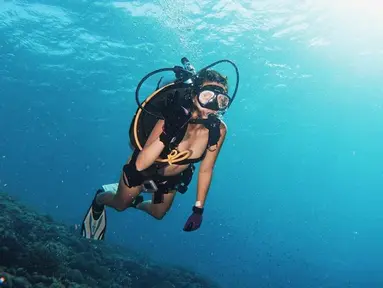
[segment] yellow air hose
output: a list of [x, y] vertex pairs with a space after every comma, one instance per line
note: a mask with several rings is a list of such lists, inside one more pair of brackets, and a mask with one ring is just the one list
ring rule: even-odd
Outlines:
[[[178, 150], [174, 149], [168, 154], [166, 159], [161, 158], [157, 158], [156, 161], [159, 162], [163, 163], [168, 162], [170, 165], [175, 164], [179, 162], [189, 158], [191, 154], [191, 151], [189, 150], [184, 151], [180, 152]], [[138, 112], [136, 114], [134, 121], [134, 137], [137, 145], [140, 151], [142, 151], [143, 147], [139, 141], [137, 133], [138, 129], [138, 120], [142, 112], [142, 108], [139, 108]], [[151, 99], [165, 88], [169, 86], [174, 85], [174, 83], [169, 83], [171, 84], [166, 85], [155, 91], [148, 97], [146, 99], [142, 104], [141, 106], [144, 107]]]

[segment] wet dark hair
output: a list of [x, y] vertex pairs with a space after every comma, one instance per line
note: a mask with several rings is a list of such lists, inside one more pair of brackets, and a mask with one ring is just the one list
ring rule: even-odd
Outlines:
[[205, 82], [217, 82], [221, 84], [225, 86], [225, 88], [227, 92], [229, 88], [228, 85], [228, 77], [224, 76], [220, 73], [214, 70], [204, 70], [199, 74], [200, 84], [201, 85]]

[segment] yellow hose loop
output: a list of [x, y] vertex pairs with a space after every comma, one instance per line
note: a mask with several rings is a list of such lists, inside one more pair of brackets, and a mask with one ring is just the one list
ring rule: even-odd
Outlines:
[[192, 153], [190, 150], [188, 150], [180, 152], [179, 151], [174, 149], [167, 155], [167, 159], [163, 159], [159, 158], [155, 161], [162, 162], [168, 162], [171, 166], [173, 163], [177, 163], [184, 160], [189, 158]]
[[[174, 163], [176, 163], [189, 158], [191, 154], [191, 151], [189, 150], [184, 151], [180, 152], [176, 150], [173, 150], [168, 154], [166, 159], [158, 158], [155, 160], [158, 162], [163, 162], [161, 163], [167, 162], [171, 165]], [[134, 121], [134, 138], [138, 148], [139, 148], [140, 152], [143, 148], [138, 138], [138, 120], [142, 112], [142, 108], [139, 108], [135, 116]], [[171, 84], [166, 85], [155, 91], [142, 103], [142, 107], [144, 107], [151, 99], [165, 88], [169, 86], [174, 85], [174, 83], [169, 83]]]

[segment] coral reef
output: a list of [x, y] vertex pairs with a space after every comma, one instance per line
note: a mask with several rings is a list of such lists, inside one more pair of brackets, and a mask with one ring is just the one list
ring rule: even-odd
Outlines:
[[218, 285], [192, 272], [181, 268], [167, 267], [137, 256], [121, 247], [110, 245], [102, 241], [92, 241], [81, 238], [78, 231], [74, 232], [70, 227], [53, 221], [51, 217], [41, 215], [23, 205], [5, 193], [0, 193], [0, 287], [10, 288], [33, 287], [39, 288], [48, 287], [52, 288], [69, 287], [116, 288], [120, 287], [133, 288], [203, 288], [207, 287], [211, 288], [218, 287]]

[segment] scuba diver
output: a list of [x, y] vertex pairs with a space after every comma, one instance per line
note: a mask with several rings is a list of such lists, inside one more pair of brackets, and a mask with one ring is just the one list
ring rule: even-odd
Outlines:
[[[209, 65], [197, 72], [186, 57], [180, 59], [184, 67], [178, 66], [159, 69], [148, 74], [139, 83], [136, 90], [136, 100], [138, 107], [130, 126], [130, 142], [134, 152], [123, 167], [119, 183], [108, 184], [97, 190], [93, 200], [85, 216], [81, 231], [82, 236], [89, 239], [104, 240], [106, 228], [106, 206], [122, 211], [130, 207], [144, 211], [158, 220], [162, 219], [171, 207], [177, 191], [181, 193], [185, 193], [192, 179], [195, 169], [195, 163], [201, 162], [198, 173], [197, 195], [196, 201], [192, 208], [192, 213], [185, 223], [183, 230], [188, 232], [197, 230], [201, 226], [204, 206], [213, 175], [214, 166], [225, 139], [227, 128], [221, 118], [232, 103], [238, 90], [239, 80], [239, 74], [237, 66], [229, 60], [220, 60]], [[165, 71], [172, 71], [175, 75], [175, 79], [172, 83], [165, 85], [160, 88], [161, 78], [158, 83], [157, 88], [142, 104], [139, 99], [139, 91], [142, 85], [149, 77]], [[233, 94], [229, 97], [227, 77], [210, 68], [222, 62], [230, 63], [234, 67], [237, 79]], [[152, 193], [152, 200], [144, 200], [143, 192]]]

